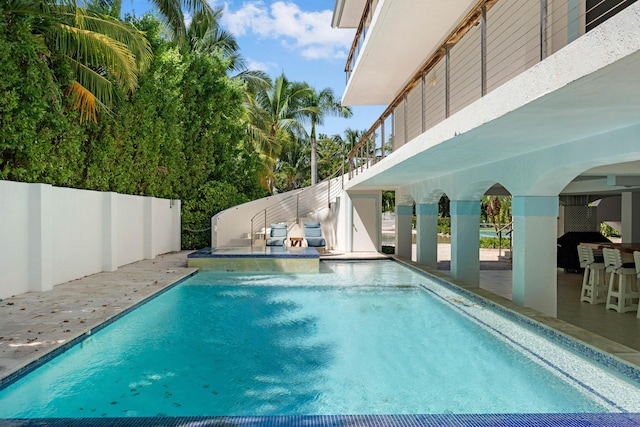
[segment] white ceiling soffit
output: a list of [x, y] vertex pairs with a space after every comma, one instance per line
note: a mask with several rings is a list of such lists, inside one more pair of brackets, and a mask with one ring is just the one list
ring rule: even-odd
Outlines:
[[[477, 2], [477, 0], [380, 0], [370, 28], [344, 93], [342, 103], [346, 105], [389, 105], [397, 94], [428, 57]], [[350, 0], [337, 0], [337, 4], [343, 1], [348, 4]]]
[[360, 22], [366, 2], [368, 0], [336, 0], [334, 10], [332, 21], [332, 28], [357, 28]]

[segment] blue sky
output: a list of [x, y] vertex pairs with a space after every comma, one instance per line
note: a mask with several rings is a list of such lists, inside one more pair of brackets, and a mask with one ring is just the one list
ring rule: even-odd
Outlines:
[[[209, 0], [211, 7], [224, 9], [222, 26], [235, 36], [250, 69], [261, 69], [274, 78], [284, 72], [288, 79], [294, 81], [305, 81], [320, 90], [329, 86], [333, 89], [337, 97], [341, 98], [346, 83], [344, 69], [346, 60], [353, 38], [354, 30], [335, 29], [331, 28], [332, 11], [336, 0]], [[354, 115], [351, 119], [327, 118], [324, 125], [317, 130], [322, 133], [342, 135], [345, 128], [364, 130], [369, 128], [383, 111], [384, 106], [366, 107], [357, 107], [353, 106]], [[140, 15], [154, 8], [149, 0], [122, 0], [123, 13], [133, 13]]]

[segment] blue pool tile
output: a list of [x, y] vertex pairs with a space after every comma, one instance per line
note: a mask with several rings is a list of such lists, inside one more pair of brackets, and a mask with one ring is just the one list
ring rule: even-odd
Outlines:
[[598, 426], [627, 427], [640, 426], [640, 414], [618, 413], [607, 413], [603, 414], [448, 414], [402, 415], [308, 416], [231, 417], [164, 417], [132, 418], [97, 418], [6, 420], [0, 420], [0, 427], [112, 427], [275, 427], [490, 427], [575, 427]]

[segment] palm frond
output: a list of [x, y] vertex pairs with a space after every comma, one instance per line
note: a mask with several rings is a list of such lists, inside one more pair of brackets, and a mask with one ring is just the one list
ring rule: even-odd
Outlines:
[[[60, 23], [56, 39], [56, 47], [63, 54], [85, 64], [89, 67], [101, 68], [114, 77], [121, 88], [132, 91], [136, 88], [138, 71], [135, 58], [132, 53], [125, 44], [102, 34]], [[78, 81], [84, 85], [84, 81]], [[96, 93], [97, 98], [101, 97]]]
[[71, 96], [75, 100], [73, 109], [79, 111], [81, 121], [85, 120], [93, 119], [94, 122], [97, 122], [97, 113], [98, 105], [95, 95], [76, 81], [74, 81], [69, 88], [66, 94], [67, 96]]
[[42, 52], [46, 54], [51, 51], [57, 52], [70, 63], [76, 81], [69, 89], [67, 94], [74, 95], [74, 106], [81, 111], [81, 119], [96, 119], [96, 112], [100, 110], [109, 111], [113, 94], [113, 84], [108, 80], [110, 76], [122, 89], [132, 91], [136, 88], [138, 73], [149, 66], [151, 59], [151, 48], [144, 35], [130, 24], [117, 19], [78, 7], [77, 0], [4, 0], [3, 13], [27, 16], [33, 18], [32, 31], [42, 39]]
[[184, 12], [183, 14], [182, 5], [190, 13], [192, 17], [198, 16], [200, 20], [203, 20], [211, 24], [215, 22], [216, 16], [214, 11], [206, 0], [151, 0], [158, 8], [160, 12], [167, 22], [179, 43], [184, 43], [186, 40], [187, 29], [186, 31]]
[[137, 29], [130, 23], [114, 19], [106, 15], [95, 14], [91, 12], [87, 12], [84, 19], [84, 25], [82, 28], [95, 33], [103, 34], [127, 46], [136, 59], [137, 68], [141, 71], [146, 70], [150, 64], [153, 56], [150, 44], [143, 33]]
[[[89, 91], [96, 99], [96, 103], [99, 103], [105, 107], [104, 109], [108, 110], [112, 103], [112, 94], [113, 90], [111, 82], [103, 76], [93, 70], [82, 63], [73, 58], [67, 57], [76, 78], [75, 84], [79, 85], [85, 90]], [[76, 93], [76, 91], [70, 91], [70, 93]]]
[[234, 79], [238, 79], [246, 83], [247, 91], [248, 95], [255, 95], [261, 91], [266, 91], [270, 87], [272, 83], [268, 75], [264, 71], [256, 70], [244, 70], [233, 77]]

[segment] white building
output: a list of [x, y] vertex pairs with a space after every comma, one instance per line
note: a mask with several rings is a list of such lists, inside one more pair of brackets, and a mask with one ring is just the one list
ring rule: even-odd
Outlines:
[[[556, 316], [556, 239], [566, 231], [597, 229], [593, 208], [586, 205], [601, 198], [600, 219], [621, 222], [623, 242], [640, 242], [640, 2], [617, 0], [336, 0], [333, 27], [358, 29], [346, 67], [347, 83], [343, 98], [344, 105], [385, 105], [389, 106], [352, 154], [350, 179], [344, 183], [346, 192], [336, 209], [336, 247], [345, 251], [379, 250], [381, 243], [381, 190], [396, 190], [396, 251], [399, 256], [411, 257], [411, 221], [414, 203], [417, 216], [417, 262], [430, 266], [436, 266], [438, 201], [444, 193], [449, 197], [452, 227], [451, 276], [476, 285], [479, 280], [478, 224], [481, 197], [486, 194], [511, 194], [513, 215], [513, 302]], [[606, 205], [619, 206], [604, 218]]]

